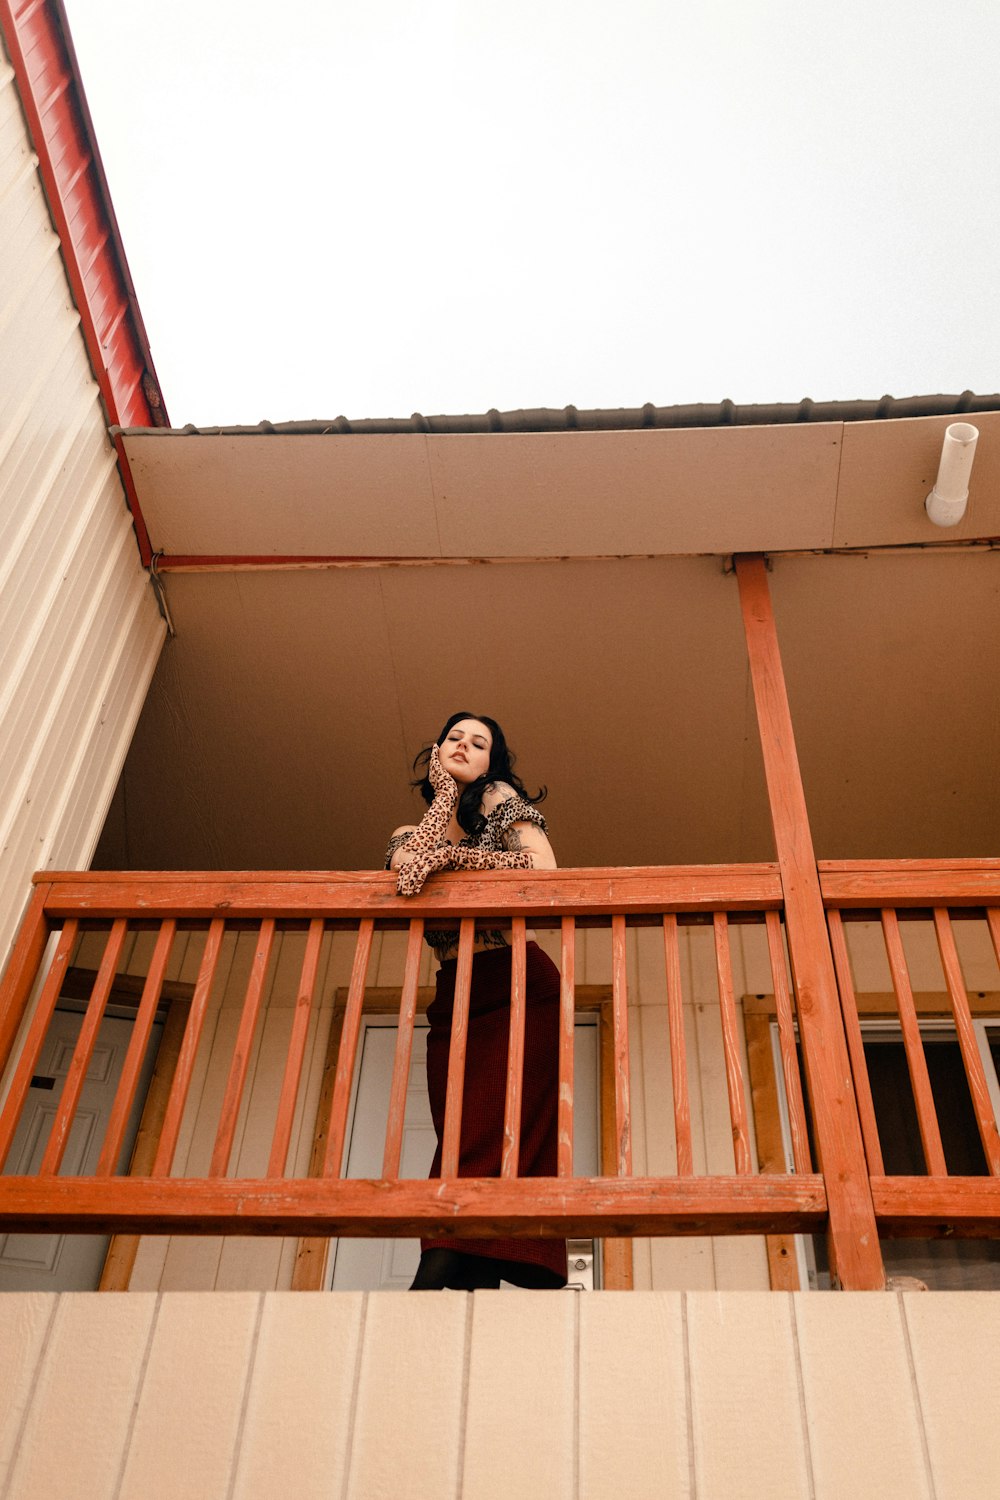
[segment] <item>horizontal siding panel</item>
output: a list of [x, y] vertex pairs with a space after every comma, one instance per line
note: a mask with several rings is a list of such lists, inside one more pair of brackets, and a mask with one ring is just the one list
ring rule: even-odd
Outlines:
[[[72, 1493], [75, 1498], [271, 1496], [412, 1497], [628, 1496], [630, 1500], [683, 1500], [789, 1494], [796, 1500], [932, 1494], [943, 1500], [996, 1495], [1000, 1481], [1000, 1445], [996, 1442], [997, 1297], [978, 1293], [794, 1295], [558, 1294], [514, 1291], [408, 1297], [393, 1293], [172, 1293], [130, 1296], [7, 1294], [0, 1307], [0, 1368], [7, 1376], [0, 1416], [0, 1487], [7, 1463], [9, 1500]], [[791, 1332], [796, 1324], [806, 1335], [801, 1350]], [[87, 1370], [105, 1373], [88, 1386]]]
[[[124, 588], [116, 579], [115, 597], [102, 600], [103, 610], [93, 626], [76, 661], [76, 675], [60, 682], [61, 693], [50, 709], [40, 744], [18, 788], [13, 806], [6, 809], [3, 861], [25, 872], [20, 884], [25, 890], [31, 871], [44, 865], [66, 805], [73, 794], [75, 778], [84, 771], [92, 737], [98, 734], [106, 693], [113, 691], [116, 654], [133, 650], [129, 639], [147, 595]], [[82, 857], [74, 852], [74, 861]], [[82, 858], [89, 859], [89, 849]]]
[[[51, 611], [58, 631], [37, 641], [31, 670], [21, 675], [4, 713], [0, 736], [0, 848], [6, 848], [10, 829], [22, 800], [37, 790], [39, 764], [44, 768], [46, 749], [53, 732], [72, 733], [76, 728], [75, 718], [85, 710], [93, 672], [99, 669], [102, 651], [114, 636], [114, 613], [125, 605], [126, 586], [115, 575], [115, 565], [126, 551], [130, 540], [123, 527], [94, 560], [97, 565], [87, 593], [63, 592], [64, 609]], [[80, 559], [81, 566], [89, 560], [87, 548]]]
[[[56, 529], [48, 550], [40, 552], [32, 543], [29, 562], [21, 568], [0, 595], [0, 701], [0, 746], [13, 750], [17, 742], [18, 706], [24, 699], [37, 720], [47, 707], [39, 701], [64, 657], [63, 641], [79, 641], [91, 608], [90, 596], [96, 582], [105, 575], [104, 564], [112, 552], [125, 552], [131, 530], [126, 513], [101, 504], [101, 490], [93, 488], [70, 528]], [[136, 558], [132, 572], [134, 582], [143, 582]], [[44, 535], [50, 527], [40, 525], [37, 530]], [[3, 783], [0, 777], [0, 802]]]
[[131, 735], [140, 713], [165, 636], [165, 628], [158, 614], [150, 611], [144, 595], [137, 608], [127, 655], [123, 653], [113, 680], [108, 684], [97, 721], [51, 841], [44, 853], [43, 868], [64, 869], [77, 857], [72, 851], [82, 848], [92, 850], [98, 841], [125, 759]]
[[[141, 562], [99, 394], [9, 66], [0, 69], [0, 413], [0, 959], [4, 958], [26, 900], [35, 868], [88, 865], [166, 632]], [[80, 144], [63, 140], [71, 156]]]
[[[46, 376], [56, 364], [63, 348], [79, 325], [78, 315], [68, 302], [57, 303], [54, 298], [60, 287], [61, 262], [49, 239], [39, 236], [36, 243], [40, 252], [36, 264], [17, 268], [17, 304], [9, 308], [3, 331], [5, 354], [3, 381], [0, 385], [0, 399], [7, 437], [4, 452], [20, 431], [20, 423], [41, 403], [44, 411], [49, 394]], [[10, 424], [18, 424], [11, 432]]]

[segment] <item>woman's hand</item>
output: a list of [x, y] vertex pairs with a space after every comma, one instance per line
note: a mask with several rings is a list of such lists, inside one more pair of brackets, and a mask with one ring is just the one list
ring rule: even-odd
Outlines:
[[441, 763], [439, 753], [439, 748], [437, 744], [432, 747], [428, 769], [428, 778], [436, 795], [444, 797], [453, 803], [457, 803], [460, 794], [458, 785], [454, 778], [445, 770]]
[[430, 873], [446, 868], [454, 851], [454, 847], [446, 843], [431, 850], [415, 854], [398, 868], [397, 893], [402, 896], [418, 895]]

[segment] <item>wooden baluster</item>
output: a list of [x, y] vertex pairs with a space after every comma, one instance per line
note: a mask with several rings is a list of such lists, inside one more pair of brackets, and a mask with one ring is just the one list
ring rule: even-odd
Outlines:
[[463, 917], [460, 926], [450, 1044], [440, 1176], [444, 1179], [457, 1178], [460, 1156], [461, 1126], [468, 1031], [475, 919]]
[[713, 917], [717, 977], [728, 1100], [731, 1120], [736, 1172], [739, 1176], [752, 1173], [748, 1118], [742, 1066], [740, 1042], [733, 987], [727, 914], [723, 912], [714, 912]]
[[283, 1078], [267, 1172], [268, 1178], [280, 1178], [284, 1176], [306, 1046], [324, 931], [323, 918], [315, 918], [310, 921], [293, 1016]]
[[986, 911], [986, 917], [997, 962], [1000, 965], [1000, 909], [989, 907]]
[[676, 1169], [679, 1176], [694, 1175], [691, 1118], [677, 917], [673, 912], [663, 915], [663, 930], [668, 1022], [676, 1151]]
[[885, 907], [881, 913], [881, 920], [916, 1110], [923, 1150], [928, 1172], [931, 1176], [948, 1175], [930, 1081], [895, 909]]
[[561, 924], [560, 1030], [559, 1051], [559, 1082], [557, 1136], [557, 1172], [560, 1177], [573, 1177], [574, 1113], [575, 984], [575, 918], [563, 917]]
[[164, 977], [176, 931], [176, 919], [169, 919], [161, 922], [149, 969], [144, 985], [121, 1075], [116, 1091], [101, 1154], [95, 1169], [95, 1176], [106, 1176], [115, 1172], [121, 1155], [124, 1136], [133, 1104], [152, 1028], [154, 1024]]
[[963, 974], [949, 914], [946, 907], [934, 908], [934, 922], [938, 945], [974, 1111], [985, 1155], [991, 1175], [1000, 1175], [1000, 1140], [982, 1060], [976, 1038]]
[[55, 1175], [59, 1170], [69, 1139], [70, 1132], [117, 969], [127, 933], [127, 920], [120, 918], [113, 922], [65, 1079], [44, 1155], [38, 1170], [38, 1176]]
[[22, 920], [7, 964], [0, 978], [0, 1076], [4, 1072], [31, 996], [49, 937], [49, 930], [45, 908], [52, 885], [45, 883], [36, 885]]
[[877, 1124], [864, 1051], [862, 1035], [845, 933], [840, 911], [832, 908], [828, 913], [828, 925], [846, 1036], [866, 1155], [870, 1171], [873, 1176], [885, 1175]]
[[501, 1178], [518, 1177], [520, 1144], [525, 1037], [526, 975], [526, 925], [524, 917], [513, 917], [512, 922], [512, 947], [509, 1033]]
[[812, 1170], [807, 1126], [798, 1060], [793, 1013], [787, 973], [779, 912], [768, 911], [764, 914], [779, 1036], [779, 1045], [789, 1118], [793, 1160], [796, 1172], [809, 1174]]
[[170, 1175], [187, 1098], [225, 930], [225, 919], [216, 918], [211, 921], [205, 943], [190, 1009], [167, 1103], [157, 1151], [150, 1175], [154, 1177]]
[[630, 1107], [630, 1066], [627, 1003], [626, 925], [624, 915], [612, 915], [612, 1013], [615, 1074], [615, 1167], [617, 1176], [630, 1176], [632, 1172], [632, 1153]]
[[50, 1022], [57, 1003], [78, 933], [78, 921], [70, 918], [63, 927], [30, 1024], [0, 1119], [0, 1171], [6, 1162], [42, 1049]]
[[798, 1004], [799, 1024], [819, 1163], [825, 1179], [829, 1217], [828, 1246], [834, 1284], [849, 1290], [882, 1290], [885, 1279], [857, 1104], [850, 1084], [850, 1065], [841, 1016], [832, 955], [768, 586], [765, 560], [762, 555], [735, 555], [734, 560], [785, 909], [786, 930]]
[[373, 919], [367, 918], [360, 921], [338, 1053], [330, 1115], [330, 1124], [321, 1176], [336, 1178], [341, 1176], [349, 1106], [364, 1002], [365, 988], [373, 938], [374, 924]]
[[208, 1173], [209, 1178], [225, 1176], [229, 1167], [242, 1098], [252, 1050], [275, 933], [275, 919], [268, 918], [262, 921], [249, 977], [231, 1064], [221, 1108], [218, 1128]]
[[405, 1115], [405, 1109], [411, 1062], [424, 926], [423, 919], [412, 919], [410, 924], [402, 987], [382, 1172], [383, 1180], [396, 1180], [399, 1176]]

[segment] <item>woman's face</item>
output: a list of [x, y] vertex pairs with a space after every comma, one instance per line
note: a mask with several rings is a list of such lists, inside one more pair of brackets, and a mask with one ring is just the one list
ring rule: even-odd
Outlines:
[[439, 749], [439, 757], [444, 768], [460, 785], [467, 785], [485, 775], [489, 767], [492, 745], [492, 736], [487, 726], [474, 719], [463, 719], [452, 726]]

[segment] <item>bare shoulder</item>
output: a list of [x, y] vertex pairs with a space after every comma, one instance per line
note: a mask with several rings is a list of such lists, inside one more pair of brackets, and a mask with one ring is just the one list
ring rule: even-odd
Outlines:
[[394, 829], [390, 837], [396, 838], [402, 835], [411, 833], [416, 831], [417, 825], [402, 825]]
[[496, 781], [488, 784], [484, 790], [482, 802], [482, 808], [484, 813], [488, 814], [502, 803], [519, 796], [513, 787], [502, 781]]

